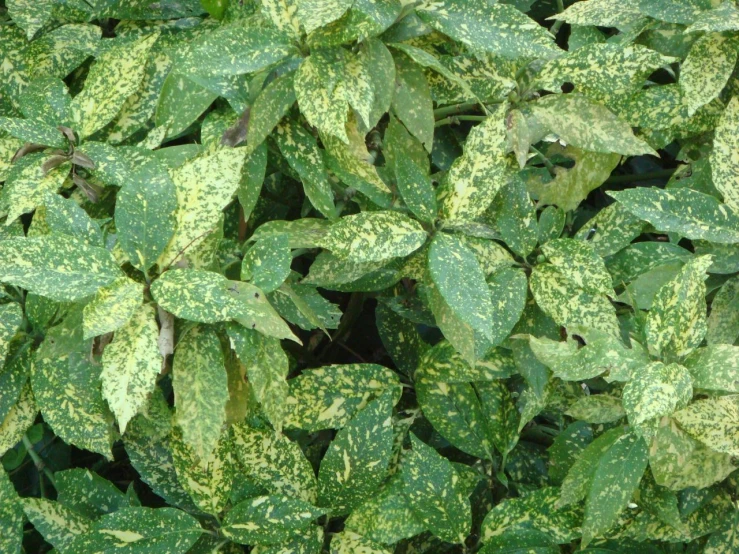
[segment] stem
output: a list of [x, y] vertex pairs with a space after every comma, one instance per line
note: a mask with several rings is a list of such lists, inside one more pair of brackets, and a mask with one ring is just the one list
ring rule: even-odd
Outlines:
[[529, 149], [534, 152], [541, 160], [549, 172], [552, 177], [556, 177], [555, 167], [545, 155], [535, 147], [532, 144]]
[[448, 106], [434, 110], [434, 117], [439, 118], [455, 114], [460, 114], [464, 112], [470, 110], [479, 108], [479, 103], [461, 103], [449, 106]]
[[[565, 20], [556, 20], [550, 31], [555, 37]], [[563, 0], [557, 0], [557, 7], [558, 13], [562, 13], [564, 10], [564, 4]]]
[[633, 182], [656, 179], [667, 178], [671, 177], [676, 170], [675, 168], [672, 169], [660, 170], [649, 172], [633, 174], [611, 176], [604, 182], [607, 184], [632, 183]]
[[457, 124], [461, 121], [483, 121], [488, 118], [485, 116], [459, 115], [461, 116], [452, 116], [436, 121], [435, 127], [439, 127], [445, 125]]
[[[39, 473], [44, 473], [54, 488], [56, 487], [54, 476], [52, 472], [47, 468], [45, 463], [41, 458], [38, 453], [35, 452], [34, 447], [27, 435], [23, 435], [22, 441], [35, 465]], [[40, 486], [43, 494], [44, 488], [43, 481], [43, 477], [39, 475]]]

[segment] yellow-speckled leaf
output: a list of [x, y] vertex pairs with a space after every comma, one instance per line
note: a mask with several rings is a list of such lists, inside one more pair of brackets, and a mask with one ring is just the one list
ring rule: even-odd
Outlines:
[[216, 446], [225, 418], [225, 405], [229, 398], [227, 378], [224, 359], [219, 339], [213, 330], [204, 326], [198, 326], [189, 330], [180, 340], [176, 349], [173, 364], [173, 386], [175, 398], [176, 422], [181, 428], [184, 441], [192, 449], [195, 456], [200, 459], [207, 459]]
[[369, 539], [349, 530], [344, 530], [332, 537], [330, 545], [332, 554], [391, 554], [391, 548], [375, 542]]
[[557, 268], [550, 264], [542, 264], [536, 266], [532, 272], [530, 279], [530, 288], [539, 307], [557, 323], [566, 327], [574, 325], [580, 325], [600, 330], [618, 336], [619, 328], [614, 307], [604, 294], [591, 294], [579, 288], [562, 274]]
[[22, 440], [25, 433], [33, 424], [38, 413], [38, 409], [34, 397], [30, 381], [28, 381], [21, 390], [18, 401], [13, 405], [4, 419], [0, 424], [0, 456], [4, 454]]
[[714, 135], [713, 149], [710, 155], [710, 160], [713, 183], [718, 191], [722, 194], [725, 204], [739, 211], [739, 95], [731, 99], [724, 112]]
[[174, 427], [169, 442], [175, 470], [179, 481], [183, 488], [188, 492], [195, 503], [199, 508], [207, 513], [217, 515], [222, 511], [229, 497], [233, 483], [235, 472], [231, 439], [227, 429], [222, 432], [215, 448], [206, 458], [197, 458], [190, 446], [184, 442], [181, 431], [178, 427]]
[[257, 545], [252, 548], [252, 554], [319, 554], [324, 544], [324, 532], [322, 527], [318, 525], [311, 525], [305, 530], [285, 541], [272, 545]]
[[96, 293], [98, 289], [111, 283], [122, 274], [111, 253], [102, 248], [90, 246], [80, 239], [65, 235], [47, 235], [29, 238], [12, 238], [0, 241], [0, 281], [22, 287], [30, 291], [57, 301], [74, 301]]
[[144, 286], [123, 275], [109, 285], [98, 290], [92, 301], [85, 305], [83, 312], [83, 338], [87, 339], [117, 330], [127, 322], [142, 303]]
[[97, 58], [86, 79], [84, 89], [72, 101], [70, 107], [71, 116], [76, 125], [76, 130], [83, 139], [105, 126], [116, 117], [126, 99], [137, 91], [145, 72], [147, 58], [152, 47], [159, 37], [159, 33], [155, 32], [132, 43], [121, 43], [110, 48]]
[[102, 361], [103, 369], [101, 375], [103, 395], [117, 419], [121, 433], [124, 433], [128, 423], [146, 404], [149, 396], [156, 384], [156, 379], [162, 367], [162, 359], [158, 345], [159, 330], [155, 318], [155, 309], [150, 305], [141, 305], [124, 325], [116, 331], [113, 341], [104, 350]]
[[315, 126], [323, 133], [336, 137], [345, 143], [349, 142], [345, 128], [348, 108], [345, 87], [353, 85], [344, 82], [344, 66], [349, 55], [341, 48], [330, 50], [317, 50], [309, 57], [303, 61], [297, 71], [294, 83], [296, 96], [302, 113], [311, 125]]
[[[12, 166], [10, 162], [17, 150], [23, 145], [23, 141], [14, 137], [2, 133], [0, 136], [0, 181], [5, 181]], [[3, 205], [0, 201], [0, 214], [5, 210], [1, 209]]]
[[352, 0], [296, 0], [297, 6], [298, 19], [305, 29], [307, 33], [309, 33], [340, 18], [352, 5]]
[[409, 255], [421, 247], [427, 239], [427, 234], [419, 223], [398, 212], [382, 211], [380, 212], [364, 212], [343, 217], [331, 226], [325, 241], [325, 247], [333, 252], [338, 257], [346, 259], [350, 262], [378, 262]]
[[632, 3], [621, 0], [589, 0], [585, 2], [576, 2], [572, 4], [564, 11], [549, 18], [551, 19], [563, 20], [573, 25], [588, 26], [618, 27], [625, 26], [641, 17], [637, 6]]
[[2, 370], [5, 359], [9, 349], [11, 340], [20, 326], [23, 320], [23, 312], [19, 304], [15, 303], [11, 303], [0, 306], [0, 372]]
[[300, 22], [298, 18], [298, 6], [299, 2], [296, 0], [261, 0], [262, 12], [267, 15], [277, 29], [286, 34], [291, 35], [296, 38], [300, 38]]
[[549, 241], [542, 247], [542, 251], [549, 261], [565, 278], [570, 280], [575, 286], [590, 294], [600, 294], [613, 295], [613, 289], [610, 276], [601, 257], [595, 252], [590, 243], [574, 239], [561, 238]]
[[12, 553], [20, 552], [23, 535], [23, 531], [24, 517], [21, 502], [13, 485], [4, 469], [0, 469], [0, 549], [5, 552]]
[[590, 100], [582, 95], [573, 93], [571, 94], [558, 94], [545, 96], [532, 105], [532, 111], [538, 120], [567, 143], [582, 149], [603, 154], [641, 155], [646, 154], [658, 155], [648, 144], [634, 135], [628, 123], [620, 119], [607, 108]]
[[694, 22], [686, 29], [686, 32], [713, 32], [732, 31], [739, 30], [739, 9], [730, 1], [723, 1], [719, 6], [711, 10], [703, 11], [696, 17]]
[[43, 536], [46, 541], [53, 545], [60, 551], [66, 551], [75, 537], [89, 531], [92, 525], [92, 521], [70, 508], [60, 503], [43, 498], [24, 498], [22, 502], [24, 511], [28, 519]]
[[309, 503], [315, 503], [317, 496], [317, 482], [312, 467], [298, 444], [290, 440], [286, 436], [267, 427], [261, 428], [253, 427], [246, 423], [233, 426], [233, 435], [234, 453], [243, 470], [249, 478], [273, 494], [297, 497]]
[[722, 528], [714, 533], [709, 537], [704, 550], [704, 554], [730, 554], [739, 551], [739, 510], [735, 509], [733, 514], [726, 518], [726, 522]]
[[697, 401], [686, 408], [674, 414], [674, 418], [682, 429], [692, 437], [715, 451], [739, 457], [739, 395], [731, 395]]
[[508, 166], [505, 156], [507, 148], [507, 140], [505, 118], [507, 107], [504, 103], [496, 107], [484, 121], [470, 132], [464, 147], [464, 154], [454, 162], [439, 192], [440, 207], [442, 215], [445, 219], [471, 221], [484, 212], [507, 181], [506, 171]]
[[612, 255], [626, 247], [642, 233], [645, 223], [628, 211], [620, 203], [614, 203], [602, 209], [584, 225], [580, 229], [575, 235], [575, 238], [589, 243], [596, 254], [603, 257]]
[[711, 303], [711, 311], [707, 321], [707, 327], [706, 340], [708, 344], [734, 344], [739, 336], [739, 277], [735, 276], [724, 283], [714, 297]]
[[491, 350], [483, 359], [477, 360], [474, 366], [469, 365], [455, 350], [453, 346], [447, 341], [440, 341], [426, 352], [421, 358], [414, 374], [416, 379], [423, 379], [428, 382], [462, 383], [480, 381], [490, 381], [507, 378], [517, 372], [512, 355], [508, 351], [501, 348]]
[[268, 136], [296, 101], [294, 89], [294, 73], [287, 73], [270, 82], [260, 93], [255, 100], [251, 108], [247, 133], [247, 148], [252, 152]]
[[399, 383], [397, 375], [389, 369], [375, 364], [349, 364], [327, 366], [316, 369], [305, 370], [301, 375], [288, 381], [290, 388], [290, 393], [286, 401], [290, 410], [285, 423], [286, 427], [298, 428], [313, 432], [324, 429], [341, 428], [360, 410], [365, 406], [372, 397], [381, 395], [388, 388], [397, 389]]
[[685, 367], [690, 371], [693, 381], [693, 386], [697, 389], [739, 393], [739, 348], [730, 344], [713, 344], [706, 347], [697, 349], [684, 360]]
[[65, 181], [71, 164], [65, 163], [45, 173], [42, 165], [49, 157], [41, 153], [34, 153], [22, 158], [12, 165], [9, 171], [5, 185], [0, 193], [0, 206], [7, 206], [8, 216], [5, 224], [8, 225], [24, 214], [32, 211], [44, 203], [44, 199], [47, 193], [56, 193]]
[[656, 294], [647, 318], [646, 335], [650, 348], [656, 353], [664, 355], [681, 357], [686, 355], [699, 346], [705, 336], [707, 328], [706, 317], [705, 285], [706, 273], [712, 262], [712, 257], [708, 255], [697, 257], [685, 264], [678, 274], [659, 289]]
[[739, 45], [735, 39], [723, 36], [719, 33], [708, 33], [696, 41], [691, 48], [687, 57], [681, 66], [679, 83], [680, 88], [688, 107], [688, 115], [692, 116], [699, 108], [716, 98], [728, 82], [736, 64]]
[[239, 185], [246, 154], [244, 149], [225, 148], [209, 155], [192, 159], [172, 172], [172, 178], [176, 187], [177, 204], [175, 233], [167, 246], [159, 257], [158, 262], [162, 267], [175, 261], [181, 256], [187, 257], [186, 249], [193, 248], [203, 241], [210, 232], [214, 231], [224, 208], [230, 203]]

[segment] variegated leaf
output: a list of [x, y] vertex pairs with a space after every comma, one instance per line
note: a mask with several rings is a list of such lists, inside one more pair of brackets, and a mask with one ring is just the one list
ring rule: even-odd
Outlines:
[[115, 331], [125, 325], [133, 315], [142, 302], [144, 286], [123, 275], [109, 285], [101, 288], [97, 291], [92, 301], [85, 305], [83, 312], [83, 338], [87, 339]]
[[613, 289], [610, 276], [601, 257], [596, 253], [589, 243], [577, 240], [564, 238], [551, 240], [542, 246], [542, 251], [549, 261], [564, 277], [572, 282], [577, 287], [590, 294], [598, 294], [613, 295]]
[[696, 401], [686, 408], [674, 414], [674, 418], [686, 433], [715, 451], [739, 457], [739, 395], [732, 395]]
[[737, 130], [739, 130], [739, 96], [734, 96], [728, 104], [715, 131], [712, 151], [710, 155], [710, 163], [713, 183], [723, 197], [725, 203], [733, 209], [739, 209], [739, 158], [737, 158], [737, 149], [739, 145], [737, 141]]
[[384, 546], [349, 530], [344, 530], [332, 537], [331, 544], [331, 552], [334, 554], [391, 554], [390, 548]]
[[708, 33], [700, 38], [693, 44], [687, 57], [681, 66], [679, 85], [688, 107], [688, 113], [691, 117], [699, 108], [713, 100], [718, 96], [728, 81], [736, 65], [738, 44], [733, 38], [725, 37], [718, 33]]
[[12, 553], [20, 552], [23, 535], [23, 523], [24, 517], [21, 502], [13, 485], [4, 469], [0, 470], [0, 546], [5, 552]]
[[92, 521], [75, 511], [57, 502], [42, 498], [24, 498], [22, 501], [23, 509], [27, 517], [38, 531], [43, 535], [44, 539], [61, 551], [67, 551], [76, 537], [88, 532], [92, 526]]
[[9, 170], [5, 185], [0, 192], [0, 206], [7, 206], [8, 216], [5, 224], [8, 225], [24, 214], [31, 212], [44, 203], [44, 199], [48, 193], [54, 194], [60, 189], [68, 174], [70, 167], [69, 163], [64, 163], [46, 173], [43, 166], [49, 157], [41, 153], [34, 153], [19, 159]]
[[38, 408], [36, 404], [31, 384], [28, 380], [21, 390], [17, 401], [10, 409], [5, 417], [0, 424], [0, 455], [4, 455], [9, 450], [17, 445], [22, 439], [26, 432], [33, 424], [38, 414]]

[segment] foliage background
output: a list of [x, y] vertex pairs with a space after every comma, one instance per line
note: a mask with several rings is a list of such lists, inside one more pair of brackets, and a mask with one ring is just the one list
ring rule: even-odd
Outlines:
[[450, 0], [422, 2], [391, 0], [8, 0], [0, 3], [0, 453], [0, 552], [61, 552], [318, 554], [443, 553], [726, 553], [739, 551], [739, 354], [739, 81], [736, 74], [739, 10], [733, 1], [701, 0]]

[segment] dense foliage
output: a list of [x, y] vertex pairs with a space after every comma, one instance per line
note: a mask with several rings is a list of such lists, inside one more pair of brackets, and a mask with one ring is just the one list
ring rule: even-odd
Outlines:
[[732, 0], [426, 0], [4, 0], [0, 7], [0, 343], [0, 552], [120, 553], [388, 554], [495, 553], [737, 553], [739, 543], [739, 250], [739, 9]]

